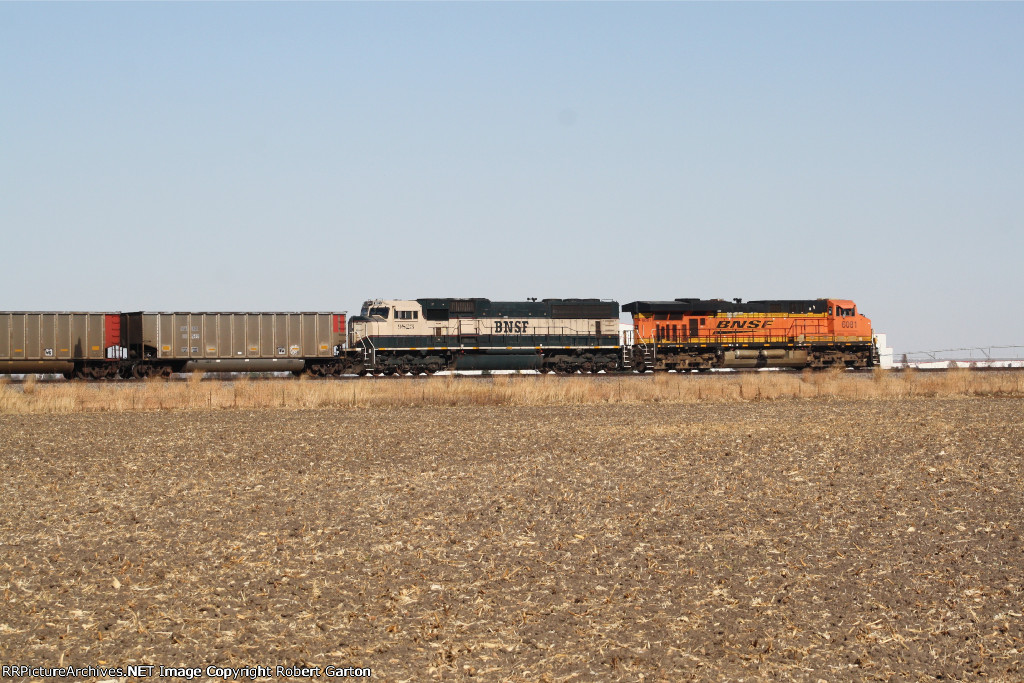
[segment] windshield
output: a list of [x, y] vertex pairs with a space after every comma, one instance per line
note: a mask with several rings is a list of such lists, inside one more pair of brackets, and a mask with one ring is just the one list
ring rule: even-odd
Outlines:
[[363, 317], [376, 317], [388, 319], [389, 317], [390, 306], [384, 305], [379, 301], [368, 300], [363, 303], [360, 314]]

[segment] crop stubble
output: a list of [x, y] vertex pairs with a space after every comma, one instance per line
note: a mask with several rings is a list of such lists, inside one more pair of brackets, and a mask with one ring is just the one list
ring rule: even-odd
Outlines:
[[371, 667], [376, 680], [474, 677], [485, 680], [667, 680], [773, 677], [798, 680], [1020, 678], [1022, 653], [1022, 399], [908, 399], [899, 400], [785, 400], [711, 405], [465, 406], [0, 416], [0, 659], [5, 663], [219, 665], [294, 664]]

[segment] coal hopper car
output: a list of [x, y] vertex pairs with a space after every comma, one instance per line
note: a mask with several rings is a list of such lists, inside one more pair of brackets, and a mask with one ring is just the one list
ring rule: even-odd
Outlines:
[[121, 341], [124, 348], [124, 374], [133, 377], [167, 376], [176, 372], [263, 372], [288, 371], [298, 374], [304, 372], [318, 376], [336, 375], [357, 370], [345, 365], [346, 313], [327, 312], [135, 312], [122, 314]]
[[121, 366], [122, 350], [120, 343], [121, 314], [100, 312], [33, 312], [0, 312], [0, 374], [62, 374], [66, 377], [99, 379], [117, 377]]

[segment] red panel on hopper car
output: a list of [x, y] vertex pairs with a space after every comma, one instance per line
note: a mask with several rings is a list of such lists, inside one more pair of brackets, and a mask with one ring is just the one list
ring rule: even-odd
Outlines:
[[105, 314], [105, 335], [104, 348], [108, 348], [121, 345], [121, 314]]

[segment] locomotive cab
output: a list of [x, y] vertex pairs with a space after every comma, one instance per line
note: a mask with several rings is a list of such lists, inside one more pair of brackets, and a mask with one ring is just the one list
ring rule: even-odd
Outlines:
[[427, 334], [426, 324], [423, 317], [422, 305], [416, 300], [366, 300], [358, 316], [352, 318], [349, 325], [350, 347], [361, 346], [365, 340], [372, 338], [417, 336]]
[[849, 300], [837, 300], [829, 299], [827, 303], [827, 309], [830, 331], [836, 337], [835, 342], [858, 342], [869, 341], [872, 335], [870, 320], [858, 313], [855, 303]]

